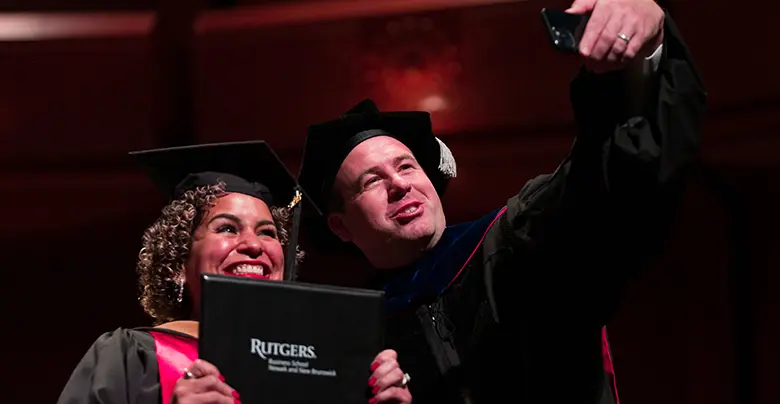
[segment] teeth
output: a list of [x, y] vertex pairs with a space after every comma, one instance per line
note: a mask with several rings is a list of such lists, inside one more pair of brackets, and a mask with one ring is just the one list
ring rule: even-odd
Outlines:
[[404, 213], [411, 213], [417, 210], [417, 207], [415, 206], [411, 206], [404, 210]]
[[236, 274], [249, 274], [264, 275], [264, 270], [262, 266], [256, 265], [242, 264], [234, 269], [232, 272]]

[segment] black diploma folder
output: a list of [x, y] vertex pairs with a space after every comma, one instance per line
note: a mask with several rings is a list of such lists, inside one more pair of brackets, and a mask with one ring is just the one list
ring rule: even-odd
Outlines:
[[382, 312], [384, 293], [380, 291], [319, 285], [296, 282], [262, 280], [223, 275], [201, 274], [201, 306], [199, 332], [199, 357], [215, 365], [231, 387], [237, 390], [243, 404], [281, 404], [314, 403], [365, 404], [370, 397], [368, 388], [369, 368], [375, 356], [383, 349], [384, 323]]

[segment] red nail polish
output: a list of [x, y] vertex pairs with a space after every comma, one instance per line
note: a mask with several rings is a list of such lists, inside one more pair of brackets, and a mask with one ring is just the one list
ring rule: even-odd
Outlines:
[[224, 383], [226, 381], [223, 375], [220, 374], [218, 377], [218, 379]]
[[373, 362], [371, 365], [370, 369], [372, 372], [376, 370], [379, 366], [379, 363], [377, 362]]
[[372, 377], [369, 378], [368, 383], [369, 386], [374, 386], [376, 383], [376, 378], [372, 376]]
[[372, 393], [374, 395], [376, 395], [379, 391], [380, 390], [379, 386], [377, 386], [373, 388]]
[[240, 394], [236, 391], [235, 390], [232, 392], [232, 396], [236, 399], [239, 399], [240, 398]]
[[372, 404], [376, 403], [377, 399], [376, 401], [376, 398], [372, 398], [367, 401], [369, 402], [367, 403]]
[[236, 399], [234, 399], [234, 404], [242, 404], [241, 401], [240, 401]]

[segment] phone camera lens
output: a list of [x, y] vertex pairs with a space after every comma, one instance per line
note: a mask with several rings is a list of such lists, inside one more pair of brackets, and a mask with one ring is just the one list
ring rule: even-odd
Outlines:
[[562, 32], [555, 28], [553, 34], [555, 36], [554, 41], [555, 44], [563, 47], [568, 49], [572, 49], [576, 48], [577, 44], [573, 34], [570, 31], [566, 30]]

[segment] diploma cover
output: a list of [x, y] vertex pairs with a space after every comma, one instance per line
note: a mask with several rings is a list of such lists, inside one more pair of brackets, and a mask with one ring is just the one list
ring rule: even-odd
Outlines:
[[384, 292], [380, 291], [281, 281], [262, 280], [223, 275], [201, 274], [201, 304], [199, 338], [199, 357], [215, 365], [226, 379], [226, 383], [238, 391], [243, 404], [271, 404], [322, 403], [365, 404], [371, 396], [368, 385], [369, 369], [374, 358], [384, 347], [384, 321], [383, 314]]

